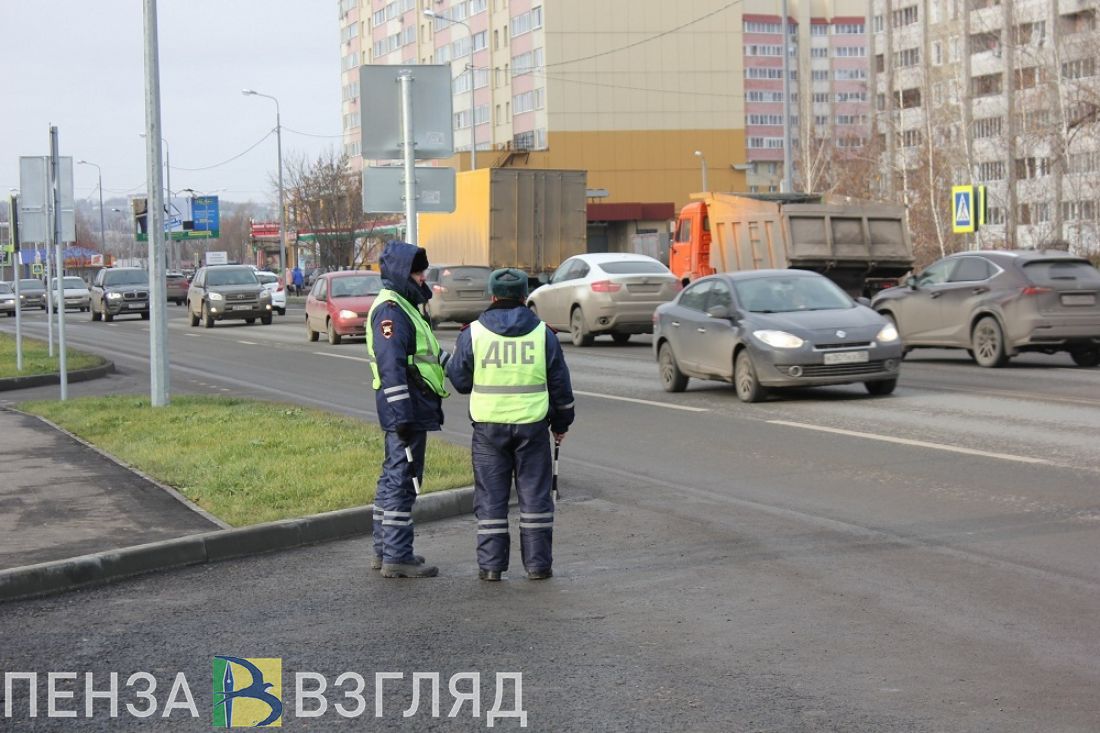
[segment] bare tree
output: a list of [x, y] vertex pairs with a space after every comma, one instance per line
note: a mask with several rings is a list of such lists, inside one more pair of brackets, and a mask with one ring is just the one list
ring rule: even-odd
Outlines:
[[331, 149], [310, 162], [303, 156], [292, 156], [287, 164], [287, 203], [299, 233], [309, 233], [315, 237], [321, 266], [328, 268], [354, 266], [368, 260], [375, 228], [386, 218], [378, 215], [365, 214], [362, 209], [361, 176], [348, 169], [348, 156]]

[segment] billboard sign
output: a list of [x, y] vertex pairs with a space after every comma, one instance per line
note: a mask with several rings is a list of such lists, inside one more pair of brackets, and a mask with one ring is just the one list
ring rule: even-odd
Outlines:
[[217, 196], [197, 196], [191, 199], [191, 212], [194, 232], [208, 232], [210, 237], [218, 239], [220, 232], [220, 222], [219, 201]]
[[453, 155], [452, 82], [450, 64], [412, 65], [367, 64], [360, 67], [361, 99], [375, 100], [375, 107], [370, 116], [370, 124], [361, 125], [361, 154], [364, 159], [403, 159], [400, 78], [403, 73], [412, 77], [411, 89], [412, 123], [416, 159], [434, 159], [447, 158]]

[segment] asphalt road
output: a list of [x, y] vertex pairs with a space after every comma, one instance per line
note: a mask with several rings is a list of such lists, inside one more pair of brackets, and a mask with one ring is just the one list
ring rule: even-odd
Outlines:
[[[0, 617], [0, 669], [135, 671], [153, 665], [202, 677], [213, 654], [282, 657], [289, 670], [346, 671], [440, 671], [523, 672], [529, 725], [534, 730], [895, 731], [1100, 731], [1100, 619], [1100, 501], [1100, 370], [1074, 368], [1068, 357], [1024, 356], [1002, 370], [985, 370], [949, 351], [914, 352], [906, 361], [894, 396], [870, 399], [859, 385], [799, 392], [744, 406], [728, 385], [696, 382], [679, 396], [661, 392], [647, 338], [623, 347], [599, 341], [589, 350], [565, 346], [578, 397], [578, 422], [562, 447], [562, 491], [554, 581], [538, 585], [516, 578], [492, 587], [474, 580], [473, 525], [462, 519], [419, 529], [417, 549], [440, 563], [443, 579], [411, 584], [383, 583], [366, 571], [367, 544], [354, 541], [137, 580], [110, 588], [6, 606]], [[234, 325], [192, 329], [174, 306], [170, 330], [173, 392], [242, 393], [374, 417], [362, 343], [306, 343], [297, 308], [270, 327]], [[109, 379], [71, 386], [70, 393], [147, 392], [148, 322], [94, 323], [70, 313], [69, 343], [112, 356], [123, 372]], [[364, 720], [380, 729], [477, 729], [485, 721], [396, 715]], [[469, 434], [464, 397], [448, 399], [445, 438], [464, 443]], [[331, 714], [307, 729], [355, 725]], [[26, 330], [42, 334], [41, 317], [31, 315]], [[56, 387], [31, 392], [56, 397]], [[443, 327], [445, 345], [457, 331]], [[84, 726], [108, 729], [96, 718]]]

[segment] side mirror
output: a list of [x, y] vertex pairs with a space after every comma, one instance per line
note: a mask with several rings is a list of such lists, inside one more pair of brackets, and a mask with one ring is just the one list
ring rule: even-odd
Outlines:
[[871, 300], [866, 297], [861, 296], [856, 298], [856, 302], [861, 305], [869, 307], [871, 306]]
[[906, 284], [909, 289], [914, 290], [918, 289], [918, 282], [916, 276], [909, 276], [906, 280]]
[[716, 305], [707, 309], [706, 313], [710, 318], [723, 319], [729, 320], [731, 317], [731, 311], [727, 306], [721, 305]]

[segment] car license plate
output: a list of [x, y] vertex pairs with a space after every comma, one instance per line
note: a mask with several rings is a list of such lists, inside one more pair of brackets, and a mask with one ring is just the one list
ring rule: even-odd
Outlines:
[[869, 361], [869, 352], [865, 351], [852, 351], [850, 352], [842, 352], [826, 353], [824, 356], [824, 364], [828, 365], [856, 363], [865, 363]]
[[1084, 294], [1061, 294], [1061, 304], [1067, 306], [1091, 306], [1096, 305], [1096, 298], [1095, 294], [1088, 293]]
[[251, 310], [253, 306], [249, 305], [231, 305], [230, 308], [232, 310]]
[[146, 306], [142, 303], [130, 303], [125, 306], [130, 309], [142, 309]]

